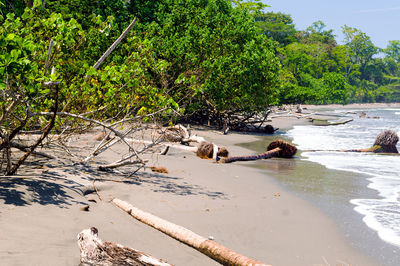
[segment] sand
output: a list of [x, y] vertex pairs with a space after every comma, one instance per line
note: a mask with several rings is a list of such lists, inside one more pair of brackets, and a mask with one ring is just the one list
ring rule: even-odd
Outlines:
[[[194, 153], [172, 149], [166, 156], [153, 155], [150, 165], [167, 167], [169, 174], [153, 173], [148, 169], [129, 179], [123, 178], [114, 173], [98, 171], [95, 165], [87, 166], [65, 162], [42, 161], [21, 169], [19, 177], [3, 177], [0, 181], [0, 265], [79, 265], [79, 249], [76, 242], [76, 235], [84, 229], [94, 226], [98, 228], [100, 238], [107, 241], [113, 241], [145, 252], [176, 265], [214, 265], [219, 264], [197, 251], [132, 218], [109, 201], [115, 197], [124, 200], [141, 209], [189, 229], [205, 237], [212, 237], [216, 242], [254, 259], [273, 265], [378, 265], [375, 261], [352, 246], [343, 232], [332, 219], [310, 203], [280, 186], [276, 178], [281, 170], [273, 169], [267, 176], [264, 171], [250, 166], [255, 162], [246, 162], [230, 164], [216, 164], [211, 161], [197, 158]], [[236, 144], [256, 141], [258, 137], [254, 135], [234, 133], [223, 135], [213, 131], [198, 129], [197, 134], [228, 148], [232, 155], [247, 155], [255, 153]], [[112, 162], [120, 153], [118, 146], [98, 158], [103, 162]], [[75, 144], [93, 146], [90, 135], [83, 135], [75, 140]], [[283, 128], [291, 127], [288, 119], [273, 120], [274, 125]], [[115, 180], [119, 182], [96, 180], [95, 184], [99, 195], [93, 190], [93, 178]], [[80, 210], [89, 204], [89, 211]], [[305, 122], [295, 119], [299, 123]]]

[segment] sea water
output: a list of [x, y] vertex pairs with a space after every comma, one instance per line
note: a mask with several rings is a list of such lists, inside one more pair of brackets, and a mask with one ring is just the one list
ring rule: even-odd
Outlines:
[[[303, 152], [302, 155], [304, 159], [319, 163], [331, 169], [345, 170], [368, 175], [369, 188], [378, 191], [377, 196], [372, 198], [361, 198], [353, 199], [349, 202], [354, 205], [354, 210], [363, 215], [363, 220], [367, 226], [376, 231], [381, 239], [396, 246], [400, 246], [400, 156], [378, 155], [367, 153], [351, 153], [321, 151], [317, 152]], [[389, 129], [400, 134], [400, 108], [386, 109], [351, 110], [350, 115], [348, 110], [333, 111], [338, 114], [342, 113], [355, 120], [347, 124], [332, 126], [296, 126], [287, 133], [300, 150], [339, 150], [368, 148], [372, 146], [376, 137], [382, 130]], [[361, 111], [365, 112], [369, 118], [359, 118]], [[400, 151], [400, 145], [396, 146]]]

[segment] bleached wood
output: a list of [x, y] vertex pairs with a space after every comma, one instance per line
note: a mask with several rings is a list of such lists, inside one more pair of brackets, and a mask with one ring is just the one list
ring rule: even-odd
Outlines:
[[149, 213], [143, 211], [122, 200], [115, 198], [112, 202], [117, 206], [129, 214], [136, 219], [174, 238], [183, 243], [192, 247], [213, 259], [225, 265], [240, 265], [267, 266], [265, 264], [246, 257], [231, 250], [211, 240], [209, 240], [181, 226], [175, 224]]

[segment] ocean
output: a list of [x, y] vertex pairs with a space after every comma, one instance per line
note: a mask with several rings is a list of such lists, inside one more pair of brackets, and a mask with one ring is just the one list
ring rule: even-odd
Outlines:
[[[400, 156], [380, 155], [365, 153], [349, 153], [339, 152], [320, 151], [316, 152], [302, 152], [302, 159], [318, 163], [330, 169], [343, 170], [367, 175], [367, 185], [369, 189], [377, 191], [377, 193], [369, 193], [368, 197], [351, 199], [350, 203], [354, 206], [354, 211], [360, 213], [366, 226], [375, 231], [382, 240], [393, 245], [400, 247]], [[344, 115], [355, 120], [347, 124], [332, 126], [317, 126], [307, 125], [295, 126], [290, 130], [286, 134], [300, 150], [339, 150], [368, 148], [372, 146], [376, 137], [382, 130], [389, 129], [400, 134], [400, 108], [386, 108], [382, 109], [345, 109], [326, 112], [331, 114]], [[366, 113], [366, 118], [358, 117], [362, 111]]]

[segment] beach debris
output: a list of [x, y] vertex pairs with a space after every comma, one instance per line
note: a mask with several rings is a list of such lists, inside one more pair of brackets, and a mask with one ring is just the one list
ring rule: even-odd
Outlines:
[[213, 240], [216, 239], [212, 236], [209, 236], [208, 238], [209, 240]]
[[257, 155], [245, 156], [239, 156], [224, 158], [219, 159], [218, 163], [230, 163], [238, 161], [249, 161], [256, 160], [274, 158], [272, 157], [290, 158], [294, 156], [296, 154], [297, 150], [296, 146], [283, 140], [275, 140], [269, 144], [267, 148], [267, 152], [262, 153]]
[[373, 145], [374, 146], [379, 146], [381, 147], [381, 151], [376, 151], [374, 152], [394, 153], [399, 153], [396, 146], [399, 139], [397, 133], [391, 130], [385, 130], [380, 133], [377, 136]]
[[169, 149], [170, 146], [166, 145], [162, 151], [161, 150], [160, 155], [166, 155], [168, 153]]
[[359, 116], [359, 118], [375, 119], [380, 119], [380, 117], [378, 116], [372, 116], [374, 117], [366, 116], [368, 115], [364, 112], [361, 112]]
[[177, 125], [160, 129], [157, 133], [159, 134], [160, 138], [164, 141], [173, 142], [177, 142], [183, 144], [187, 144], [191, 142], [197, 142], [199, 143], [206, 140], [202, 137], [200, 137], [192, 133], [189, 127], [184, 127], [183, 125], [179, 124]]
[[77, 236], [77, 240], [80, 251], [80, 264], [87, 265], [111, 266], [114, 265], [151, 265], [168, 266], [169, 264], [140, 251], [112, 242], [103, 242], [98, 236], [98, 229], [94, 227], [91, 227], [80, 232]]
[[325, 119], [309, 118], [311, 123], [315, 126], [328, 126], [341, 125], [346, 124], [353, 121], [353, 119], [348, 119], [340, 121], [333, 122], [329, 122], [329, 121]]
[[89, 205], [87, 205], [80, 207], [81, 212], [82, 211], [84, 211], [88, 212], [89, 210]]
[[302, 110], [301, 105], [297, 105], [296, 108], [296, 113], [302, 113]]
[[252, 265], [265, 266], [265, 264], [246, 257], [231, 250], [211, 240], [201, 236], [181, 226], [172, 223], [149, 213], [143, 211], [122, 200], [115, 198], [112, 202], [118, 207], [125, 211], [134, 218], [150, 226], [187, 245], [192, 247], [223, 265]]
[[372, 147], [363, 149], [359, 149], [339, 150], [303, 150], [303, 152], [317, 152], [321, 151], [334, 152], [362, 152], [377, 153], [381, 153], [393, 155], [398, 155], [399, 153], [396, 146], [399, 139], [397, 133], [391, 130], [385, 130], [378, 134]]
[[280, 129], [278, 128], [274, 128], [271, 124], [270, 126], [269, 124], [265, 126], [263, 131], [268, 134], [274, 134], [275, 132], [276, 131]]
[[168, 174], [168, 172], [167, 168], [163, 167], [160, 167], [152, 166], [150, 167], [149, 167], [153, 172], [164, 173]]
[[[216, 159], [218, 155], [218, 157], [228, 157], [229, 155], [229, 151], [224, 147], [219, 147], [213, 143], [204, 141], [205, 142], [201, 142], [198, 146], [196, 153], [197, 156], [203, 159], [212, 159], [210, 158]], [[216, 151], [216, 156], [215, 154]]]

